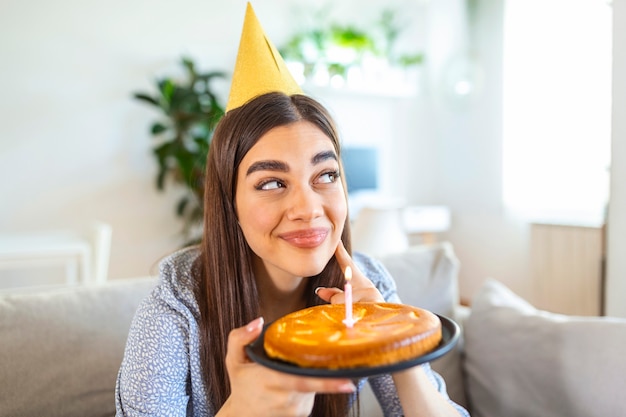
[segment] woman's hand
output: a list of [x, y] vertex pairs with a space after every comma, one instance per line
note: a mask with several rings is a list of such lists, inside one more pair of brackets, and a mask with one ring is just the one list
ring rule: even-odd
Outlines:
[[[378, 290], [370, 280], [366, 277], [362, 273], [355, 264], [340, 240], [335, 252], [335, 256], [342, 270], [345, 271], [346, 267], [350, 266], [352, 270], [352, 278], [351, 282], [353, 289], [353, 302], [361, 301], [380, 302], [384, 302], [384, 299]], [[316, 289], [316, 294], [321, 298], [330, 303], [345, 303], [344, 292], [338, 288], [332, 288], [320, 287]]]
[[355, 391], [355, 387], [350, 379], [338, 379], [302, 377], [279, 372], [262, 366], [249, 360], [245, 352], [245, 346], [257, 339], [263, 328], [263, 318], [257, 318], [246, 326], [232, 330], [229, 335], [227, 355], [225, 361], [227, 370], [230, 380], [231, 394], [216, 416], [270, 416], [274, 417], [291, 416], [309, 416], [312, 411], [315, 393], [350, 393]]

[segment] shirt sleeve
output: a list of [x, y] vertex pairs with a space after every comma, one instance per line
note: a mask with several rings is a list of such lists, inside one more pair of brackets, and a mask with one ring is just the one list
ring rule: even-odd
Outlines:
[[189, 365], [186, 324], [184, 318], [166, 304], [159, 296], [159, 287], [143, 303], [137, 311], [130, 328], [125, 353], [116, 384], [116, 417], [141, 417], [162, 415], [173, 416], [186, 416], [189, 400], [188, 385]]
[[355, 263], [361, 271], [377, 288], [385, 300], [385, 301], [393, 303], [401, 303], [400, 299], [397, 293], [396, 283], [382, 263], [376, 259], [358, 252], [353, 253], [353, 259]]
[[192, 416], [197, 417], [209, 417], [215, 414], [206, 391], [200, 357], [200, 334], [198, 324], [199, 311], [194, 293], [195, 279], [192, 273], [194, 264], [199, 253], [197, 247], [189, 247], [173, 253], [160, 263], [160, 280], [158, 285], [139, 307], [132, 322], [123, 359], [116, 383], [116, 417]]

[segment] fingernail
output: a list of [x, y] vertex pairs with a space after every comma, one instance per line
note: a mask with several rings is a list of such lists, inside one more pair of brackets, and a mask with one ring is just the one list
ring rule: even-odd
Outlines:
[[354, 384], [350, 382], [339, 386], [338, 388], [340, 392], [345, 393], [352, 393], [356, 391], [356, 388]]
[[264, 321], [263, 317], [259, 317], [249, 323], [246, 327], [247, 332], [251, 332], [257, 329], [258, 328], [263, 326]]
[[317, 295], [320, 290], [324, 288], [325, 287], [317, 287], [314, 291], [316, 295]]

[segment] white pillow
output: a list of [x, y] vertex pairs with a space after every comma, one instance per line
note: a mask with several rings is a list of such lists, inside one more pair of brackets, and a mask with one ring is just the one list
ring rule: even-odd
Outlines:
[[458, 280], [459, 262], [454, 252], [453, 246], [448, 242], [440, 242], [433, 244], [415, 245], [402, 252], [387, 254], [379, 258], [396, 282], [398, 293], [403, 303], [420, 307], [453, 318], [454, 309], [459, 302]]
[[464, 367], [472, 417], [601, 417], [624, 415], [624, 397], [626, 390], [626, 319], [602, 317], [584, 317], [560, 315], [538, 310], [495, 280], [488, 280], [473, 300], [471, 313], [465, 325], [465, 356]]

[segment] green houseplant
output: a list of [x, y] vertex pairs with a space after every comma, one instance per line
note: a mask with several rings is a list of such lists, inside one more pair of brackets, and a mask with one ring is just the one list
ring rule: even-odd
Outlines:
[[166, 184], [171, 181], [173, 186], [182, 187], [186, 190], [176, 205], [176, 215], [183, 219], [182, 234], [188, 243], [197, 242], [200, 236], [197, 231], [202, 227], [203, 210], [204, 178], [206, 159], [215, 126], [224, 113], [224, 109], [213, 88], [212, 82], [217, 79], [227, 77], [223, 71], [197, 72], [195, 63], [188, 58], [182, 58], [181, 63], [185, 71], [185, 78], [181, 80], [167, 77], [156, 80], [156, 94], [149, 94], [141, 92], [134, 93], [134, 98], [158, 109], [161, 113], [161, 117], [151, 125], [150, 129], [154, 142], [153, 152], [158, 164], [158, 170], [156, 178], [156, 186], [158, 190], [165, 191]]
[[281, 55], [288, 61], [299, 62], [303, 64], [303, 74], [305, 78], [311, 78], [318, 67], [325, 67], [329, 75], [339, 75], [345, 78], [350, 67], [356, 66], [360, 67], [364, 65], [364, 59], [368, 56], [386, 61], [389, 65], [401, 68], [415, 67], [422, 64], [424, 60], [423, 52], [401, 53], [395, 50], [395, 45], [402, 30], [397, 18], [397, 13], [390, 9], [386, 9], [381, 12], [379, 19], [366, 28], [361, 28], [351, 24], [340, 24], [331, 22], [323, 10], [315, 14], [319, 23], [316, 27], [296, 32], [280, 49]]

